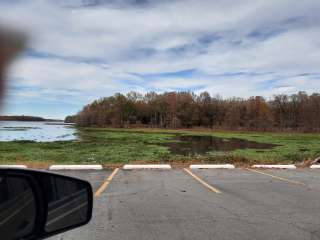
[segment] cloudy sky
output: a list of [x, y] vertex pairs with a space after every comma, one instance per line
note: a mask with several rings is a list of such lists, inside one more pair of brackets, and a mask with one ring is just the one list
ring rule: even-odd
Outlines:
[[85, 104], [100, 97], [109, 96], [117, 92], [126, 93], [133, 90], [141, 92], [154, 91], [158, 92], [188, 90], [196, 92], [207, 91], [212, 95], [219, 94], [225, 98], [233, 96], [242, 97], [260, 95], [270, 98], [273, 94], [284, 93], [291, 94], [299, 91], [320, 92], [320, 0], [236, 0], [81, 0], [0, 0], [0, 23], [10, 24], [29, 34], [29, 41], [27, 49], [11, 68], [9, 74], [10, 82], [5, 105], [5, 114], [27, 114], [58, 118], [75, 113]]

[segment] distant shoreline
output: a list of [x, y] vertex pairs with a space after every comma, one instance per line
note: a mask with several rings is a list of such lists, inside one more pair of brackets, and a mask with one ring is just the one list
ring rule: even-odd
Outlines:
[[23, 116], [0, 116], [0, 121], [24, 121], [41, 122], [64, 122], [63, 120], [57, 119], [46, 119], [41, 117], [33, 116], [27, 116], [21, 115]]

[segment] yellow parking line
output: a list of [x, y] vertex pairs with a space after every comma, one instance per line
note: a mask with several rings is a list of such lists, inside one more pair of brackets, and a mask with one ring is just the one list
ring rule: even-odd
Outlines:
[[293, 184], [295, 185], [306, 186], [306, 184], [292, 180], [284, 178], [274, 175], [260, 171], [248, 168], [245, 168], [249, 171], [257, 173], [271, 177], [278, 180]]
[[120, 168], [116, 168], [111, 174], [103, 183], [100, 187], [95, 193], [95, 197], [99, 197], [105, 190], [108, 186], [114, 177], [117, 173], [119, 169]]
[[221, 193], [221, 191], [214, 187], [210, 185], [197, 176], [189, 170], [185, 168], [184, 169], [185, 171], [195, 179], [207, 188], [213, 192], [217, 193]]

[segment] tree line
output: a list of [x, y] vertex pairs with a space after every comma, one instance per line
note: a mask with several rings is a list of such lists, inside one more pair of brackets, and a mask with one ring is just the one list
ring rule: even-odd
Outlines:
[[31, 116], [19, 115], [21, 116], [0, 116], [0, 121], [45, 121], [47, 120], [41, 117]]
[[183, 128], [201, 127], [222, 129], [239, 130], [278, 131], [305, 131], [314, 132], [320, 130], [320, 93], [315, 93], [309, 95], [305, 92], [289, 95], [276, 95], [271, 99], [267, 100], [260, 96], [251, 97], [246, 99], [242, 98], [234, 98], [224, 99], [218, 96], [210, 96], [209, 92], [204, 92], [197, 94], [190, 92], [167, 92], [160, 94], [153, 92], [142, 94], [135, 92], [130, 92], [126, 95], [118, 93], [112, 96], [99, 99], [87, 105], [76, 115], [66, 117], [65, 122], [73, 122], [85, 127], [95, 126], [102, 127], [110, 126], [115, 127], [136, 127]]

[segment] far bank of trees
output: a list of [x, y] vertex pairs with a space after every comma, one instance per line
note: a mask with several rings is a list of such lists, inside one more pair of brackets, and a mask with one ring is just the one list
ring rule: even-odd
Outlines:
[[168, 92], [161, 94], [151, 92], [144, 95], [136, 92], [131, 92], [125, 95], [118, 93], [113, 96], [100, 99], [93, 102], [87, 105], [75, 116], [67, 116], [66, 122], [74, 122], [81, 126], [96, 126], [103, 127], [107, 126], [118, 127], [132, 127], [136, 126], [143, 127], [176, 128], [183, 128], [200, 127], [239, 130], [278, 131], [288, 130], [313, 132], [320, 131], [320, 94], [316, 93], [309, 95], [304, 92], [300, 92], [292, 95], [275, 95], [271, 100], [267, 100], [260, 96], [252, 97], [248, 99], [238, 98], [223, 99], [218, 96], [212, 97], [207, 91], [197, 95], [191, 92]]
[[18, 116], [0, 116], [0, 121], [46, 121], [46, 119], [39, 117], [33, 116], [29, 116], [22, 115]]

